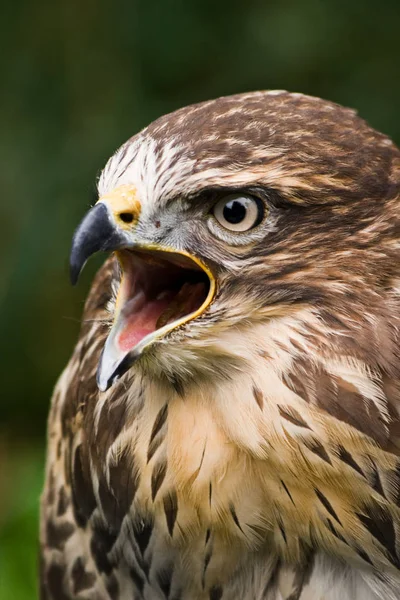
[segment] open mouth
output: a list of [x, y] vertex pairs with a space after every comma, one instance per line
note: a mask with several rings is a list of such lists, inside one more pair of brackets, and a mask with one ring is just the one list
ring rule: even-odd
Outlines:
[[171, 329], [199, 314], [209, 295], [211, 284], [210, 278], [203, 268], [192, 258], [185, 255], [160, 251], [135, 251], [123, 250], [118, 255], [123, 271], [123, 276], [117, 300], [117, 317], [118, 331], [116, 342], [122, 351], [130, 351], [146, 337], [161, 330]]
[[201, 315], [210, 303], [215, 293], [215, 280], [208, 268], [196, 258], [184, 253], [162, 250], [139, 250], [124, 249], [116, 252], [123, 272], [117, 298], [114, 324], [106, 342], [98, 373], [98, 383], [101, 390], [107, 389], [139, 356], [145, 347], [179, 326]]

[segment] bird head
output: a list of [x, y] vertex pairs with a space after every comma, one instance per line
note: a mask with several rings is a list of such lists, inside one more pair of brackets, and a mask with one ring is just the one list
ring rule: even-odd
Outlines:
[[[87, 214], [74, 234], [71, 256], [71, 276], [75, 283], [86, 260], [96, 251], [115, 251], [120, 269], [115, 281], [116, 297], [110, 308], [113, 323], [100, 360], [97, 383], [103, 391], [135, 364], [185, 381], [211, 372], [224, 378], [251, 360], [254, 353], [267, 355], [275, 350], [268, 341], [275, 334], [276, 342], [296, 350], [296, 346], [309, 344], [313, 335], [319, 335], [321, 345], [334, 343], [327, 331], [338, 331], [334, 322], [361, 320], [376, 298], [383, 280], [390, 277], [395, 266], [389, 255], [394, 249], [398, 220], [395, 204], [399, 187], [399, 151], [387, 138], [371, 129], [351, 110], [319, 99], [285, 92], [257, 92], [219, 99], [192, 106], [162, 117], [125, 143], [109, 160], [99, 180], [99, 200]], [[290, 338], [284, 325], [290, 322]]]

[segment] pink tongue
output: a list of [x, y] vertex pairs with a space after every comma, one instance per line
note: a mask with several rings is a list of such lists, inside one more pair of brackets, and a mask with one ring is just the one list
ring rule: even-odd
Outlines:
[[122, 351], [129, 351], [135, 346], [146, 336], [156, 330], [156, 323], [163, 311], [167, 308], [171, 301], [170, 295], [158, 300], [148, 301], [138, 310], [124, 318], [122, 329], [117, 339], [118, 345]]

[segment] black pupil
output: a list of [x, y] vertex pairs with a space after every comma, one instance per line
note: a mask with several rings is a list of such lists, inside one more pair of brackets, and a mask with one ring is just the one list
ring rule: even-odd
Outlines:
[[245, 204], [237, 200], [230, 200], [224, 207], [223, 211], [223, 215], [226, 221], [232, 224], [236, 224], [242, 222], [246, 215], [247, 210]]

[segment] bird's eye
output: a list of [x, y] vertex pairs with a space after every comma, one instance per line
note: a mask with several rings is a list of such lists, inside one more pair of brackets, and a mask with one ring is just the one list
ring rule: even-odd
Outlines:
[[219, 200], [215, 205], [213, 209], [213, 213], [215, 218], [221, 226], [231, 231], [240, 232], [248, 231], [260, 224], [264, 216], [265, 208], [263, 202], [259, 199], [249, 195], [237, 194], [232, 194]]

